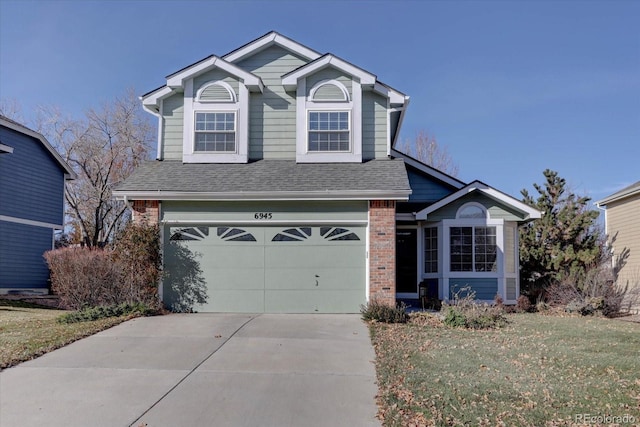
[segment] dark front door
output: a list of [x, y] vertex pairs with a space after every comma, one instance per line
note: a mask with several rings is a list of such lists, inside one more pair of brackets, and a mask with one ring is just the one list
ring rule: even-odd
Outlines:
[[417, 293], [417, 229], [396, 229], [396, 293]]

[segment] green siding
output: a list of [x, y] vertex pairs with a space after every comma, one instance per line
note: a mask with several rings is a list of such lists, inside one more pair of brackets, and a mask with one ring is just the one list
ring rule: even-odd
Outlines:
[[282, 85], [282, 75], [287, 73], [307, 63], [307, 61], [278, 46], [272, 46], [236, 64], [246, 71], [251, 72], [261, 77], [265, 87], [263, 93], [250, 93], [250, 104], [249, 159], [295, 159], [296, 147], [296, 93], [287, 93]]
[[182, 159], [183, 143], [184, 98], [183, 93], [179, 93], [167, 98], [163, 102], [163, 114], [164, 118], [162, 158], [167, 159]]
[[525, 218], [521, 214], [507, 206], [488, 197], [476, 192], [463, 197], [428, 215], [428, 221], [439, 221], [445, 219], [454, 219], [456, 215], [457, 210], [463, 205], [470, 202], [477, 202], [484, 206], [488, 211], [491, 219], [503, 219], [506, 221], [520, 221]]
[[[162, 205], [162, 221], [222, 221], [226, 222], [231, 221], [239, 223], [255, 222], [255, 213], [272, 213], [272, 221], [366, 221], [368, 217], [367, 201], [332, 202], [194, 202], [164, 201]], [[269, 220], [264, 220], [265, 225], [269, 224]]]
[[498, 278], [449, 278], [449, 285], [450, 293], [449, 298], [452, 300], [457, 292], [459, 297], [463, 297], [467, 294], [461, 291], [461, 289], [467, 286], [471, 288], [471, 291], [476, 293], [475, 298], [479, 300], [493, 300], [498, 291]]
[[370, 91], [363, 91], [362, 98], [362, 144], [363, 159], [384, 158], [387, 156], [387, 99]]

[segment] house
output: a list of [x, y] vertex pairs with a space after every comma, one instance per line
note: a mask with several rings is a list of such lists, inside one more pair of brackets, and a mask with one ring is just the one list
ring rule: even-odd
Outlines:
[[43, 257], [44, 252], [53, 248], [55, 230], [62, 230], [64, 219], [64, 193], [66, 180], [75, 178], [75, 173], [50, 144], [44, 136], [4, 116], [0, 116], [0, 293], [48, 293], [49, 270]]
[[605, 214], [605, 233], [613, 239], [613, 256], [622, 255], [624, 250], [628, 251], [626, 260], [619, 273], [618, 282], [624, 286], [628, 284], [630, 289], [635, 287], [639, 293], [640, 291], [640, 180], [601, 200], [596, 203], [598, 207], [606, 207]]
[[182, 276], [191, 277], [194, 265], [201, 268], [209, 301], [194, 308], [200, 311], [245, 312], [358, 312], [361, 304], [373, 299], [393, 305], [397, 298], [418, 298], [420, 282], [445, 301], [464, 286], [471, 286], [479, 300], [493, 300], [498, 293], [506, 302], [515, 303], [518, 296], [518, 225], [541, 216], [538, 211], [481, 182], [464, 183], [394, 149], [410, 97], [377, 79], [376, 75], [332, 54], [322, 54], [276, 32], [271, 32], [223, 56], [212, 55], [167, 76], [165, 85], [142, 96], [143, 108], [158, 118], [158, 159], [144, 164], [113, 193], [132, 205], [134, 221], [162, 224], [165, 269], [169, 274], [161, 288], [162, 297], [169, 306], [182, 297]]

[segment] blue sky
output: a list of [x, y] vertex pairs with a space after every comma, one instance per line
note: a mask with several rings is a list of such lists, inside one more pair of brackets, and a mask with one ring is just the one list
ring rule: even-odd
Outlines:
[[140, 95], [165, 83], [164, 76], [211, 54], [222, 55], [274, 29], [322, 53], [331, 52], [377, 75], [378, 79], [411, 96], [401, 138], [413, 139], [419, 130], [427, 130], [446, 146], [460, 169], [459, 178], [465, 181], [479, 179], [520, 199], [520, 190], [542, 182], [545, 167], [558, 171], [576, 191], [597, 200], [640, 179], [640, 1], [350, 1], [254, 1], [24, 1], [0, 0], [0, 98], [19, 100], [27, 120], [38, 105], [55, 105], [75, 116], [134, 87]]

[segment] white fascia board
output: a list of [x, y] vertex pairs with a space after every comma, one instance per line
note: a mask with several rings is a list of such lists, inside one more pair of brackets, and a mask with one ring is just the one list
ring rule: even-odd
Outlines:
[[391, 151], [391, 156], [397, 158], [401, 158], [407, 164], [423, 172], [428, 175], [433, 177], [443, 182], [452, 186], [457, 189], [462, 189], [465, 185], [463, 182], [453, 177], [427, 165], [416, 160], [392, 148]]
[[251, 90], [256, 91], [262, 91], [264, 87], [262, 80], [254, 74], [243, 70], [235, 65], [215, 56], [211, 57], [168, 77], [167, 80], [167, 86], [174, 89], [183, 88], [185, 80], [193, 78], [213, 68], [218, 68], [242, 80], [245, 85]]
[[536, 219], [541, 218], [541, 212], [512, 197], [492, 188], [485, 184], [478, 181], [475, 181], [426, 208], [420, 211], [416, 215], [416, 220], [426, 220], [429, 214], [436, 211], [458, 199], [472, 192], [477, 191], [481, 192], [493, 199], [501, 202], [527, 215], [526, 220]]
[[401, 92], [394, 89], [380, 82], [376, 82], [373, 87], [373, 91], [382, 95], [389, 98], [391, 104], [398, 105], [403, 105], [408, 104], [409, 97]]
[[314, 60], [321, 56], [319, 53], [284, 36], [276, 32], [270, 32], [264, 36], [224, 56], [223, 59], [229, 62], [235, 63], [274, 44], [282, 47], [301, 56], [310, 60]]
[[166, 98], [175, 93], [175, 90], [167, 86], [165, 86], [147, 95], [139, 98], [141, 99], [143, 105], [143, 109], [152, 114], [157, 115], [159, 112], [160, 101]]
[[113, 191], [113, 196], [119, 200], [173, 200], [206, 201], [210, 200], [221, 201], [266, 201], [273, 200], [294, 201], [303, 200], [307, 201], [318, 200], [386, 200], [407, 201], [412, 190], [380, 191], [373, 190], [369, 191], [304, 191], [244, 192], [186, 192], [164, 191]]
[[76, 179], [77, 175], [74, 171], [48, 141], [43, 135], [17, 123], [0, 118], [0, 125], [4, 126], [13, 130], [32, 137], [40, 141], [45, 148], [50, 153], [69, 176], [69, 179]]
[[374, 87], [376, 82], [376, 76], [337, 57], [331, 54], [327, 54], [283, 76], [282, 81], [283, 86], [288, 90], [292, 90], [296, 87], [298, 79], [303, 78], [323, 69], [327, 67], [332, 67], [359, 79], [362, 86]]
[[626, 191], [620, 191], [610, 196], [595, 202], [598, 207], [605, 206], [610, 203], [618, 201], [623, 199], [640, 193], [640, 181], [639, 183], [632, 185], [633, 186]]
[[11, 147], [7, 145], [0, 143], [0, 152], [5, 153], [13, 153], [14, 150], [13, 147]]

